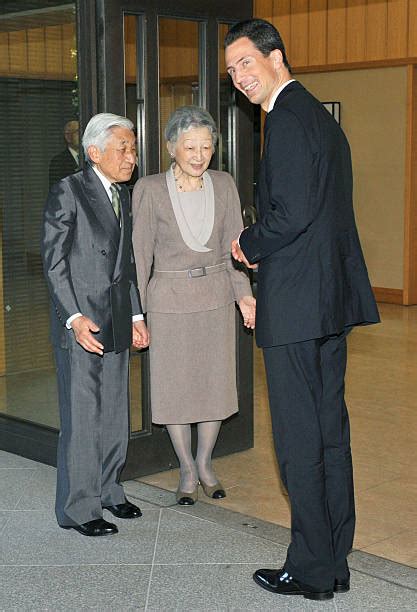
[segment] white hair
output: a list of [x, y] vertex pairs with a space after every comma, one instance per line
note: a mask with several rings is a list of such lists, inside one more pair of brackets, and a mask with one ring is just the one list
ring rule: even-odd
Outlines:
[[103, 153], [108, 139], [110, 138], [113, 128], [118, 127], [126, 128], [133, 131], [134, 125], [128, 118], [110, 113], [100, 113], [93, 116], [88, 123], [83, 134], [82, 142], [85, 158], [91, 161], [88, 152], [88, 148], [93, 145], [99, 148]]
[[164, 133], [166, 140], [175, 147], [177, 141], [183, 133], [188, 131], [193, 128], [207, 128], [211, 134], [213, 146], [215, 146], [217, 141], [217, 127], [210, 113], [204, 108], [192, 105], [177, 108], [171, 115], [168, 120]]

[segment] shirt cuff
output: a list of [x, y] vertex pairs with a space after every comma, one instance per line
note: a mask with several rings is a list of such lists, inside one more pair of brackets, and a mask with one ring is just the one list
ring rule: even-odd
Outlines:
[[132, 322], [134, 322], [144, 320], [144, 318], [143, 314], [136, 314], [138, 315], [133, 315], [132, 318]]
[[82, 313], [80, 313], [78, 312], [68, 318], [65, 325], [66, 325], [66, 328], [70, 330], [72, 327], [71, 325], [72, 321], [81, 316], [83, 316]]

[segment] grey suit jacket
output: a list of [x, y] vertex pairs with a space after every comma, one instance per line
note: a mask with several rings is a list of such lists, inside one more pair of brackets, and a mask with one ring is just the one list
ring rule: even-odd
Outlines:
[[84, 170], [65, 178], [53, 186], [48, 196], [44, 212], [41, 250], [44, 264], [44, 270], [51, 298], [51, 330], [52, 342], [64, 348], [68, 347], [69, 334], [74, 333], [66, 328], [65, 323], [70, 316], [78, 312], [92, 319], [101, 328], [96, 337], [104, 346], [105, 351], [123, 351], [131, 345], [132, 335], [132, 314], [140, 314], [142, 310], [137, 285], [131, 239], [132, 225], [128, 190], [124, 186], [120, 186], [121, 212], [120, 228], [104, 187], [90, 165]]
[[[213, 310], [234, 302], [252, 293], [247, 275], [234, 267], [230, 252], [231, 241], [236, 238], [243, 227], [239, 197], [232, 177], [228, 173], [209, 170], [213, 187], [215, 208], [213, 228], [206, 245], [208, 251], [202, 252], [191, 249], [184, 241], [175, 216], [167, 185], [167, 177], [165, 173], [144, 177], [136, 183], [132, 198], [133, 224], [133, 242], [139, 281], [140, 293], [144, 309], [149, 312], [170, 313], [186, 313]], [[197, 278], [176, 278], [152, 277], [153, 270], [173, 271], [212, 266], [226, 261], [226, 269], [222, 272]]]

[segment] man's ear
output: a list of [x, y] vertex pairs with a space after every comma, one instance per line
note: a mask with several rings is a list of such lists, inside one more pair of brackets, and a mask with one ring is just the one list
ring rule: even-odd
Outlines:
[[283, 58], [282, 53], [279, 49], [275, 49], [271, 52], [270, 56], [272, 57], [275, 69], [280, 69], [283, 65]]
[[95, 163], [99, 163], [101, 156], [101, 152], [99, 148], [95, 145], [90, 145], [87, 150], [88, 152], [89, 158]]

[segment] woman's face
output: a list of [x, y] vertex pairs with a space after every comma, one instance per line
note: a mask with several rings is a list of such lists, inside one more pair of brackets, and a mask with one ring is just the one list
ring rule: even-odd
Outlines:
[[209, 166], [213, 152], [213, 145], [211, 133], [206, 126], [201, 128], [192, 128], [187, 131], [182, 133], [176, 143], [174, 150], [168, 142], [168, 150], [174, 154], [176, 163], [184, 174], [194, 177], [200, 177]]

